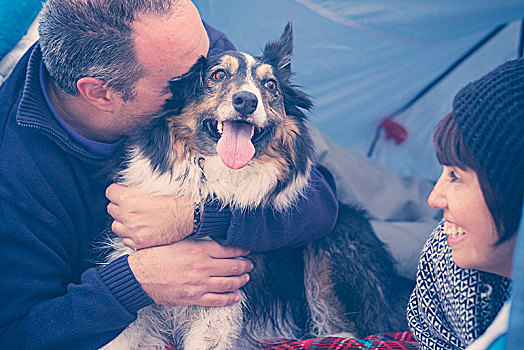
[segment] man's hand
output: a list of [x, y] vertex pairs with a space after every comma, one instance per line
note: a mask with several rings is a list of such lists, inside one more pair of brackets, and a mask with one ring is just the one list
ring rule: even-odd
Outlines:
[[213, 241], [195, 241], [186, 240], [164, 246], [148, 248], [137, 251], [130, 255], [128, 259], [130, 268], [144, 290], [157, 304], [178, 306], [187, 305], [220, 306], [231, 305], [239, 301], [239, 296], [235, 291], [247, 283], [249, 279], [248, 273], [252, 270], [253, 266], [252, 262], [244, 258], [236, 259], [230, 259], [247, 255], [248, 251], [238, 248], [223, 247]]
[[176, 242], [191, 234], [193, 229], [193, 217], [194, 205], [191, 200], [183, 197], [163, 196], [155, 196], [146, 194], [138, 187], [127, 187], [113, 183], [106, 189], [106, 196], [110, 201], [106, 209], [114, 220], [111, 227], [113, 232], [122, 238], [123, 244], [133, 249], [140, 249], [155, 246], [164, 245]]

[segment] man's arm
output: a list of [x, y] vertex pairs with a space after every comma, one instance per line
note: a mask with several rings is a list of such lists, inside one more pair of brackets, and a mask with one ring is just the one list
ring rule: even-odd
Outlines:
[[[330, 232], [336, 221], [338, 206], [334, 179], [328, 170], [320, 165], [312, 169], [310, 183], [293, 206], [283, 212], [279, 212], [270, 207], [242, 210], [233, 210], [227, 206], [220, 211], [221, 203], [205, 202], [200, 228], [194, 236], [199, 237], [209, 236], [224, 246], [237, 247], [259, 252], [282, 248], [292, 248], [304, 245]], [[150, 196], [143, 193], [136, 187], [126, 187], [112, 184], [105, 193], [111, 202], [107, 209], [115, 220], [113, 227], [118, 235], [125, 238], [128, 245], [134, 248], [141, 248], [175, 242], [191, 234], [193, 217], [193, 203], [184, 198], [176, 198], [168, 196]]]
[[135, 310], [127, 310], [122, 306], [104, 283], [98, 271], [93, 268], [86, 270], [79, 278], [75, 271], [74, 253], [70, 250], [75, 244], [75, 240], [67, 236], [63, 226], [55, 216], [43, 208], [34, 213], [30, 213], [23, 207], [3, 198], [0, 201], [0, 216], [2, 220], [0, 231], [0, 289], [2, 293], [0, 300], [0, 348], [11, 349], [93, 348], [103, 345], [114, 337], [136, 317], [133, 313], [147, 297], [143, 292], [136, 300]]
[[202, 222], [197, 235], [208, 235], [224, 246], [240, 247], [254, 251], [267, 251], [282, 248], [293, 248], [304, 245], [330, 232], [335, 225], [338, 209], [335, 184], [333, 177], [325, 167], [319, 166], [312, 169], [310, 183], [305, 190], [303, 195], [298, 198], [295, 204], [286, 211], [279, 212], [270, 207], [259, 208], [245, 211], [226, 209], [220, 211], [220, 203], [205, 203]]
[[199, 304], [206, 305], [225, 305], [237, 302], [236, 290], [246, 283], [252, 263], [244, 259], [226, 259], [248, 254], [240, 249], [224, 248], [213, 242], [180, 242], [172, 245], [141, 250], [128, 258], [122, 257], [100, 269], [91, 268], [81, 271], [85, 263], [77, 257], [79, 245], [74, 232], [68, 232], [62, 222], [44, 208], [30, 212], [20, 204], [0, 198], [0, 216], [3, 222], [0, 228], [0, 289], [2, 293], [0, 300], [0, 349], [56, 349], [60, 348], [83, 349], [97, 348], [109, 342], [134, 320], [139, 309], [155, 301], [162, 304], [175, 305]]

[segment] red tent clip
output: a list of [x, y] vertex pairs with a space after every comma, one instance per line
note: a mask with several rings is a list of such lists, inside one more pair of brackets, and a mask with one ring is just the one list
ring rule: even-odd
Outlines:
[[386, 133], [385, 137], [386, 141], [392, 139], [394, 140], [396, 145], [399, 145], [406, 141], [409, 135], [407, 128], [400, 123], [390, 118], [385, 118], [381, 121], [381, 125], [385, 132]]

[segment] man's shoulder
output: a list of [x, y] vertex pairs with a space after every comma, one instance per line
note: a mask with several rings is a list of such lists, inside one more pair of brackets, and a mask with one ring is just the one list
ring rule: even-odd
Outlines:
[[[43, 191], [47, 182], [54, 178], [68, 179], [67, 174], [73, 174], [71, 158], [66, 152], [62, 151], [56, 142], [53, 142], [52, 138], [45, 135], [34, 126], [22, 126], [17, 121], [17, 113], [20, 102], [20, 95], [14, 102], [6, 105], [2, 101], [2, 111], [0, 115], [0, 181], [4, 190], [9, 189], [9, 192], [14, 194], [22, 192], [35, 193]], [[63, 183], [64, 187], [68, 187], [67, 183]]]
[[16, 161], [19, 156], [19, 152], [16, 151], [19, 146], [17, 141], [13, 134], [16, 133], [16, 112], [20, 101], [21, 91], [8, 86], [3, 85], [0, 94], [0, 171], [4, 170], [4, 166], [12, 165], [12, 163]]
[[18, 62], [8, 78], [2, 84], [0, 87], [0, 142], [2, 144], [6, 129], [9, 127], [9, 118], [14, 118], [22, 95], [26, 79], [28, 62], [31, 54], [35, 46], [31, 46]]
[[209, 23], [203, 22], [209, 39], [210, 45], [208, 56], [211, 56], [219, 54], [222, 52], [230, 50], [237, 50], [233, 44], [225, 34], [208, 24]]
[[0, 103], [3, 106], [7, 101], [7, 103], [11, 102], [12, 103], [23, 90], [26, 77], [27, 73], [28, 63], [32, 53], [37, 47], [38, 43], [34, 43], [36, 44], [31, 45], [18, 61], [6, 80], [0, 85], [0, 94], [1, 98]]

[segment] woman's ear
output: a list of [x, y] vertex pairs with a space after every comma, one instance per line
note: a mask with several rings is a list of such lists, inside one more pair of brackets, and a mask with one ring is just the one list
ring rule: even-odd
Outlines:
[[105, 82], [99, 79], [91, 77], [83, 77], [77, 81], [77, 87], [80, 93], [88, 103], [89, 103], [100, 110], [107, 112], [113, 111], [115, 99], [121, 99], [121, 97], [113, 91], [113, 90], [106, 86]]

